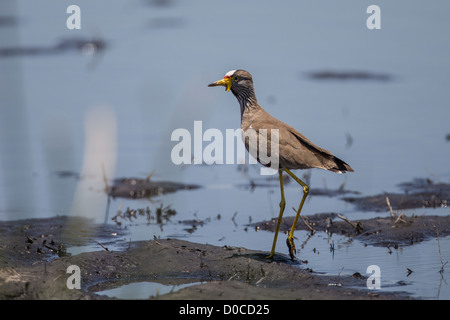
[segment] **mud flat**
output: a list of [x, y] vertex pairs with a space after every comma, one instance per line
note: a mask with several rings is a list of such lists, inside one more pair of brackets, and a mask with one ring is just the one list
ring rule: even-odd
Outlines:
[[[381, 217], [351, 221], [347, 218], [337, 213], [324, 213], [307, 216], [302, 216], [302, 220], [297, 223], [296, 229], [303, 230], [320, 231], [345, 235], [349, 237], [356, 238], [366, 244], [377, 246], [387, 246], [410, 245], [435, 237], [450, 235], [450, 216], [438, 216], [429, 214], [409, 216], [404, 215], [401, 210], [416, 208], [445, 208], [450, 202], [450, 184], [440, 182], [436, 183], [429, 179], [419, 178], [398, 185], [404, 193], [385, 193], [372, 196], [362, 196], [342, 197], [343, 200], [354, 204], [358, 210], [376, 212], [391, 212], [391, 217]], [[250, 226], [274, 232], [277, 222], [277, 218], [272, 220], [255, 223]], [[292, 225], [294, 217], [283, 217], [279, 231], [288, 231]]]
[[[299, 221], [296, 228], [298, 230], [309, 230], [313, 232], [321, 231], [333, 234], [340, 234], [357, 239], [368, 245], [381, 246], [400, 246], [411, 245], [431, 238], [442, 237], [450, 235], [450, 216], [441, 216], [425, 215], [408, 217], [410, 216], [385, 217], [351, 221], [347, 218], [335, 213], [324, 213], [303, 217], [307, 222]], [[277, 223], [277, 219], [252, 224], [252, 226], [263, 230], [274, 231]], [[283, 217], [279, 232], [285, 232], [289, 231], [293, 223], [294, 217]]]
[[426, 178], [416, 178], [409, 182], [399, 184], [400, 189], [402, 189], [403, 193], [385, 193], [372, 196], [358, 197], [344, 197], [343, 200], [354, 204], [359, 210], [366, 211], [380, 211], [387, 210], [388, 206], [386, 202], [386, 197], [389, 199], [391, 207], [395, 210], [418, 208], [430, 208], [447, 207], [450, 203], [450, 183], [435, 182]]
[[[324, 276], [304, 267], [301, 260], [292, 261], [286, 256], [277, 254], [273, 260], [266, 260], [267, 252], [263, 252], [241, 248], [194, 243], [175, 239], [161, 239], [133, 242], [126, 241], [128, 229], [121, 227], [116, 213], [115, 224], [95, 224], [86, 218], [58, 216], [51, 218], [0, 222], [0, 299], [112, 299], [99, 293], [129, 284], [141, 282], [151, 282], [173, 286], [190, 284], [165, 293], [149, 295], [148, 299], [206, 299], [210, 300], [231, 299], [409, 299], [408, 294], [401, 292], [391, 293], [367, 290], [366, 285], [367, 279], [359, 273], [343, 276]], [[297, 228], [317, 232], [337, 233], [360, 240], [367, 245], [392, 247], [413, 245], [421, 241], [438, 236], [443, 237], [450, 235], [450, 216], [423, 215], [419, 216], [406, 216], [397, 211], [403, 208], [446, 206], [449, 200], [450, 189], [448, 184], [434, 183], [425, 179], [417, 179], [401, 185], [405, 194], [384, 194], [368, 197], [348, 197], [348, 191], [345, 200], [372, 211], [392, 211], [392, 217], [376, 218], [353, 221], [336, 213], [323, 213], [305, 217], [297, 224]], [[137, 183], [129, 179], [117, 181], [111, 196], [142, 196], [141, 188], [148, 190], [149, 179], [143, 179]], [[66, 282], [71, 275], [67, 270], [72, 264], [80, 268], [81, 289], [69, 289]], [[276, 219], [250, 224], [255, 228], [274, 231]], [[123, 219], [140, 215], [151, 217], [150, 211], [129, 210], [124, 213]], [[156, 212], [156, 220], [172, 213], [171, 209], [161, 207]], [[74, 255], [69, 254], [78, 246], [90, 246], [93, 250]], [[283, 217], [281, 231], [290, 229], [293, 217]], [[168, 184], [165, 191], [169, 192], [181, 186]], [[335, 195], [343, 195], [342, 189]], [[390, 198], [390, 205], [385, 201]], [[145, 196], [152, 193], [146, 191]]]
[[[80, 218], [57, 217], [53, 218], [0, 222], [0, 299], [111, 299], [96, 293], [135, 282], [149, 281], [172, 285], [195, 283], [191, 286], [161, 295], [152, 295], [149, 299], [367, 299], [404, 299], [409, 297], [402, 293], [385, 293], [366, 289], [366, 279], [360, 275], [329, 277], [310, 272], [298, 262], [292, 262], [287, 256], [277, 255], [274, 260], [264, 259], [267, 253], [242, 248], [213, 246], [172, 239], [158, 239], [150, 241], [130, 242], [123, 241], [121, 250], [109, 250], [108, 245], [120, 243], [119, 238], [123, 240], [123, 230], [115, 225], [94, 225], [91, 221]], [[67, 274], [67, 268], [72, 265], [80, 267], [81, 289], [68, 289], [67, 280], [71, 274]], [[73, 245], [98, 244], [98, 251], [69, 255], [66, 250]]]

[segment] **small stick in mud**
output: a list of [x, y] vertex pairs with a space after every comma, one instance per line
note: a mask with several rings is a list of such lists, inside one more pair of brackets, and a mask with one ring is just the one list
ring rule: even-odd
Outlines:
[[[312, 233], [315, 233], [315, 229], [312, 226], [309, 220], [306, 216], [300, 215], [300, 219], [301, 218], [303, 222], [306, 226]], [[296, 209], [293, 207], [294, 212], [296, 212]]]
[[315, 230], [311, 225], [307, 217], [305, 217], [302, 215], [300, 216], [305, 225], [310, 229], [313, 234], [315, 231]]
[[42, 245], [53, 252], [57, 253], [58, 251], [58, 250], [52, 247], [45, 244]]
[[[391, 218], [395, 218], [396, 214], [397, 215], [393, 210], [388, 196], [386, 196], [386, 202], [389, 208], [390, 212]], [[397, 218], [394, 223], [395, 224], [399, 223], [400, 222], [406, 223], [408, 222], [404, 219], [405, 217], [404, 213], [401, 213]]]
[[97, 241], [98, 244], [104, 249], [109, 252], [109, 249], [99, 242]]
[[408, 222], [404, 219], [405, 217], [404, 213], [401, 213], [398, 217], [394, 223], [395, 224], [397, 224], [399, 222], [407, 223]]
[[359, 221], [355, 223], [351, 221], [347, 218], [339, 214], [337, 214], [338, 217], [343, 220], [349, 224], [354, 228], [357, 233], [358, 234], [362, 232], [363, 228], [360, 222]]
[[392, 218], [396, 217], [395, 216], [395, 214], [390, 203], [389, 197], [387, 195], [386, 198], [386, 202], [389, 208], [391, 217]]
[[155, 172], [155, 170], [152, 170], [147, 176], [145, 180], [147, 182], [149, 182], [151, 178]]

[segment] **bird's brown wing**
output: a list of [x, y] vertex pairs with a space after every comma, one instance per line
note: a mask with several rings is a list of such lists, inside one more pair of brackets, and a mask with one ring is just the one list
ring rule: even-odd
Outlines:
[[275, 118], [261, 108], [255, 118], [251, 119], [250, 127], [258, 132], [262, 129], [267, 129], [268, 143], [270, 143], [271, 139], [270, 131], [273, 129], [279, 129], [279, 150], [280, 166], [285, 168], [292, 169], [320, 168], [337, 172], [354, 171], [351, 167], [343, 161], [335, 156], [329, 151], [316, 145], [312, 142], [296, 129], [281, 121]]

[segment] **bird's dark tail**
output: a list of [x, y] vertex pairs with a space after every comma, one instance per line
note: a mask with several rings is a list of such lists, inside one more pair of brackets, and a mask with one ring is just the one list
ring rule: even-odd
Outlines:
[[328, 160], [330, 160], [331, 166], [328, 168], [326, 169], [328, 170], [339, 173], [351, 172], [355, 172], [354, 171], [347, 163], [340, 159], [334, 156], [333, 156]]

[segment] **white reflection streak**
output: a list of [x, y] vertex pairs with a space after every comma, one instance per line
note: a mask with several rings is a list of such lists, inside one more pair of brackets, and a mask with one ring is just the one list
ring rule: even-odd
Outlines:
[[86, 115], [84, 124], [85, 136], [85, 142], [82, 168], [79, 181], [76, 189], [70, 215], [73, 216], [86, 216], [91, 218], [98, 219], [103, 216], [107, 198], [104, 191], [105, 187], [103, 176], [102, 166], [104, 166], [106, 177], [112, 178], [115, 172], [117, 156], [117, 125], [115, 112], [111, 107], [103, 105], [97, 105], [88, 110]]

